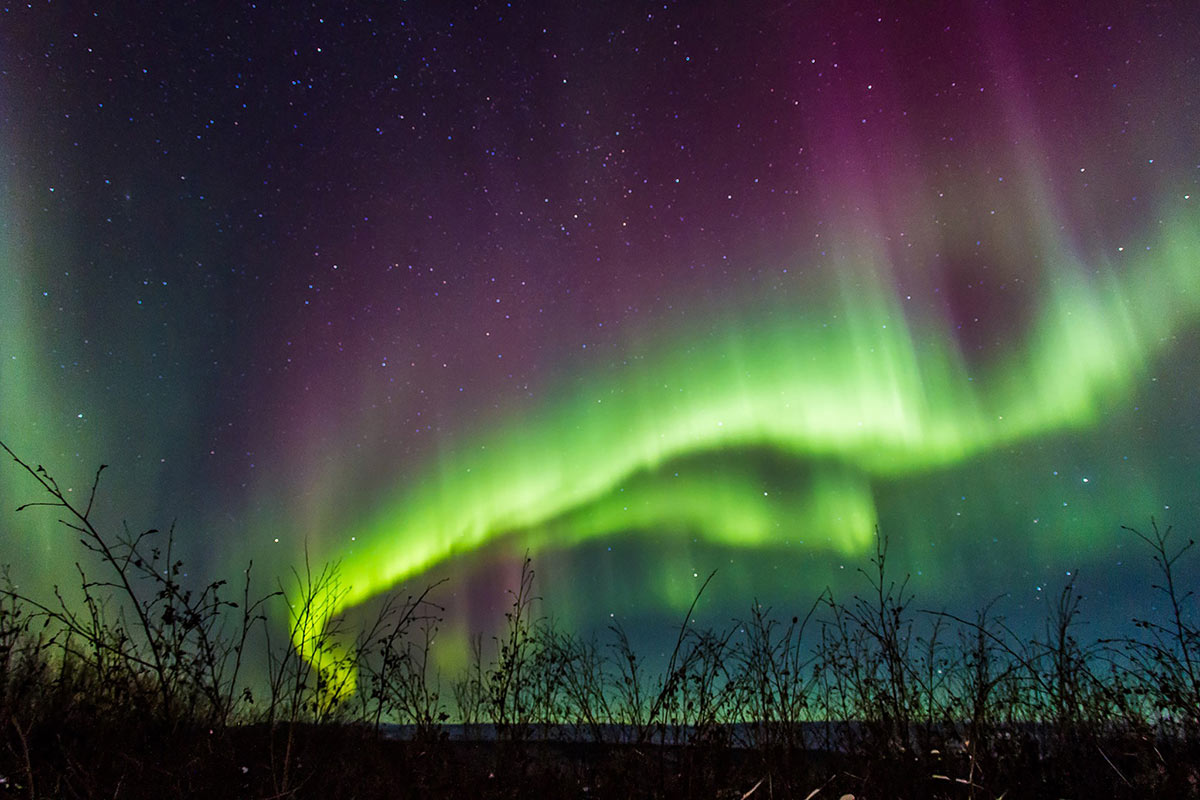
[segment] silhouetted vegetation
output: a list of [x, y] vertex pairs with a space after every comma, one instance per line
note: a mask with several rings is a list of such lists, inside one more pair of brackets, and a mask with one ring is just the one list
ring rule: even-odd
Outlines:
[[[232, 600], [224, 580], [189, 588], [169, 531], [107, 533], [91, 517], [102, 466], [85, 503], [78, 503], [40, 466], [31, 466], [0, 444], [48, 498], [22, 506], [52, 508], [82, 545], [77, 597], [56, 588], [49, 599], [30, 596], [7, 579], [0, 593], [0, 795], [27, 797], [373, 797], [377, 796], [838, 798], [843, 797], [1200, 797], [1200, 632], [1195, 615], [1193, 546], [1151, 520], [1149, 531], [1126, 529], [1157, 566], [1160, 617], [1134, 620], [1127, 637], [1087, 641], [1079, 635], [1083, 598], [1068, 581], [1037, 636], [1018, 636], [991, 603], [968, 617], [917, 609], [905, 578], [891, 572], [885, 535], [860, 570], [862, 593], [844, 600], [824, 591], [802, 615], [780, 618], [755, 601], [745, 619], [719, 629], [697, 629], [689, 608], [664, 669], [649, 669], [618, 624], [601, 639], [580, 637], [537, 615], [535, 574], [528, 558], [495, 641], [475, 639], [470, 667], [445, 680], [431, 668], [431, 648], [441, 619], [434, 586], [417, 596], [387, 598], [367, 629], [352, 634], [338, 617], [322, 628], [308, 626], [340, 592], [337, 566], [305, 567], [273, 591], [255, 595], [249, 565]], [[307, 637], [304, 660], [267, 611], [284, 603]], [[248, 678], [251, 648], [262, 648], [266, 677]]]

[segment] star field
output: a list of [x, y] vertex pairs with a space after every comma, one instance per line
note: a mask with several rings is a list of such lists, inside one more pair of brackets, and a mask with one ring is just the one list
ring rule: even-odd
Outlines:
[[[287, 14], [249, 3], [218, 10], [186, 4], [126, 15], [101, 6], [36, 2], [0, 12], [0, 438], [78, 488], [109, 462], [101, 513], [148, 528], [177, 518], [182, 555], [201, 573], [232, 574], [252, 558], [273, 575], [311, 558], [340, 561], [353, 605], [403, 583], [447, 582], [447, 640], [494, 625], [525, 551], [533, 554], [546, 607], [571, 626], [603, 626], [616, 616], [662, 638], [712, 568], [719, 570], [704, 614], [723, 622], [757, 596], [787, 610], [828, 586], [849, 592], [878, 525], [925, 603], [971, 608], [1007, 592], [1012, 615], [1043, 613], [1040, 596], [1074, 573], [1117, 622], [1148, 602], [1121, 528], [1155, 517], [1185, 529], [1197, 522], [1197, 332], [1200, 328], [1200, 119], [1196, 110], [1198, 13], [1186, 3], [946, 4], [930, 9], [852, 4], [313, 3]], [[74, 567], [50, 521], [21, 516], [0, 526], [5, 550], [29, 581], [68, 580]], [[30, 498], [17, 473], [0, 472], [0, 499], [8, 508]]]

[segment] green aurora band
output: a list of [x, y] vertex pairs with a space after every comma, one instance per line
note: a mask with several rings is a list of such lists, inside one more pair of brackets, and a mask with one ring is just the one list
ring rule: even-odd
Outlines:
[[[330, 618], [449, 558], [505, 536], [535, 553], [544, 546], [569, 547], [599, 535], [638, 530], [679, 530], [732, 546], [754, 546], [775, 537], [782, 520], [804, 532], [804, 540], [851, 555], [868, 549], [877, 523], [871, 481], [938, 469], [1049, 431], [1094, 427], [1115, 402], [1128, 396], [1153, 360], [1170, 349], [1174, 337], [1200, 319], [1200, 228], [1185, 197], [1179, 213], [1158, 222], [1155, 239], [1123, 250], [1119, 262], [1084, 263], [1062, 239], [1044, 229], [1034, 234], [1052, 277], [1040, 289], [1037, 313], [1019, 346], [981, 366], [966, 359], [947, 319], [917, 319], [907, 314], [886, 273], [887, 256], [866, 246], [833, 259], [838, 296], [818, 317], [767, 309], [753, 325], [732, 325], [700, 337], [679, 336], [640, 360], [630, 360], [618, 379], [580, 383], [542, 414], [480, 436], [441, 458], [437, 468], [373, 510], [365, 523], [343, 534], [356, 542], [337, 557], [342, 588], [316, 598], [304, 619], [293, 619], [293, 641], [305, 659], [320, 661], [311, 644]], [[804, 461], [806, 468], [783, 492], [766, 493], [744, 460], [729, 458], [726, 467], [714, 453], [761, 449]], [[704, 474], [678, 467], [704, 457]]]

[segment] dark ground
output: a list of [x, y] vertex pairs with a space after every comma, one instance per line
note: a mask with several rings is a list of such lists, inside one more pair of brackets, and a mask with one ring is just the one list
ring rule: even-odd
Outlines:
[[1135, 735], [1102, 743], [1082, 734], [1068, 752], [1059, 741], [1052, 755], [1030, 735], [998, 736], [996, 750], [972, 765], [966, 753], [894, 753], [862, 741], [848, 752], [735, 747], [719, 739], [690, 745], [608, 744], [556, 741], [467, 741], [436, 737], [403, 741], [381, 737], [369, 729], [333, 725], [293, 727], [257, 725], [218, 731], [163, 731], [145, 727], [115, 731], [46, 729], [7, 732], [0, 797], [111, 797], [380, 798], [455, 797], [476, 798], [734, 798], [947, 797], [1198, 797], [1196, 761], [1162, 743], [1140, 741]]

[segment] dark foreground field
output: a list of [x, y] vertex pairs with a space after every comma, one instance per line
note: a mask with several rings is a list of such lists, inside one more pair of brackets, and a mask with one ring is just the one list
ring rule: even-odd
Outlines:
[[[1200, 797], [1200, 631], [1195, 616], [1193, 541], [1182, 541], [1168, 529], [1128, 530], [1158, 569], [1156, 618], [1134, 620], [1126, 636], [1089, 642], [1080, 637], [1081, 596], [1067, 583], [1037, 636], [1019, 636], [989, 607], [961, 615], [914, 610], [905, 582], [888, 572], [886, 537], [861, 569], [862, 592], [845, 602], [822, 593], [804, 616], [778, 620], [758, 604], [728, 629], [700, 629], [684, 621], [666, 665], [649, 667], [618, 626], [601, 642], [558, 629], [536, 613], [533, 571], [528, 563], [512, 595], [503, 630], [461, 675], [443, 677], [430, 668], [430, 647], [441, 619], [428, 594], [384, 601], [373, 624], [354, 634], [316, 623], [339, 592], [336, 567], [300, 573], [291, 589], [254, 596], [249, 572], [231, 600], [224, 582], [185, 587], [167, 533], [111, 534], [96, 527], [87, 505], [64, 494], [49, 474], [20, 460], [0, 443], [46, 494], [42, 495], [82, 544], [79, 590], [36, 598], [5, 582], [0, 598], [0, 797], [51, 798], [230, 797], [278, 798], [467, 797], [893, 798]], [[293, 612], [306, 660], [266, 617], [280, 594]]]
[[1083, 731], [1073, 743], [1056, 742], [1048, 749], [1033, 737], [1018, 737], [983, 755], [958, 747], [946, 752], [871, 751], [864, 747], [846, 753], [799, 749], [786, 746], [746, 748], [713, 741], [687, 745], [494, 740], [485, 742], [444, 739], [401, 741], [379, 737], [374, 730], [345, 725], [247, 726], [214, 731], [157, 730], [151, 724], [136, 724], [123, 729], [62, 730], [52, 725], [23, 730], [7, 738], [0, 797], [234, 797], [389, 798], [393, 797], [546, 798], [630, 797], [637, 798], [896, 798], [1196, 797], [1197, 753], [1134, 736], [1104, 739]]

